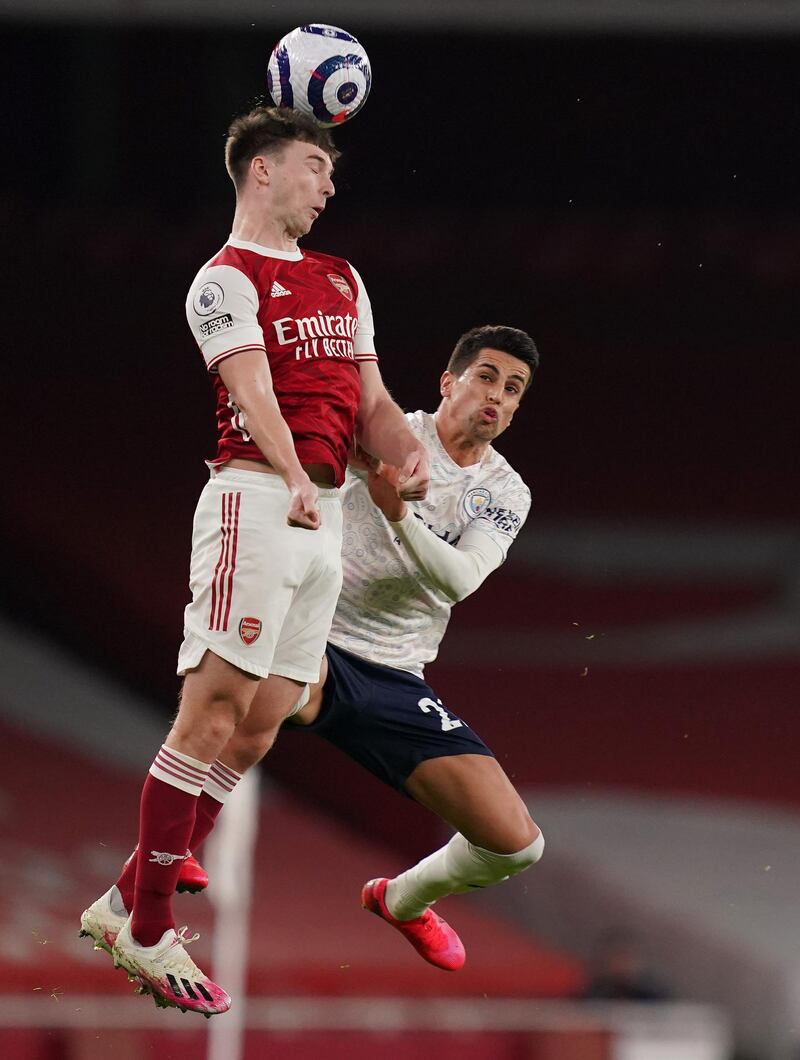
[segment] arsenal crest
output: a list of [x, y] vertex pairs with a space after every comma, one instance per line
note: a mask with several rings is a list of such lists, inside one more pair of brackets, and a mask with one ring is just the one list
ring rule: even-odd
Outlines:
[[352, 300], [353, 297], [351, 289], [345, 278], [337, 274], [327, 274], [329, 280], [335, 288], [349, 300]]
[[239, 623], [239, 635], [244, 644], [248, 646], [255, 642], [258, 638], [262, 629], [262, 623], [260, 619], [253, 617], [243, 617]]

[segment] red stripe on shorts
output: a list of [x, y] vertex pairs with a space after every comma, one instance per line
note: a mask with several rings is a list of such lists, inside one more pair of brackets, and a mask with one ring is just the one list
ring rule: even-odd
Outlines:
[[[221, 500], [220, 551], [212, 582], [212, 596], [209, 629], [226, 631], [232, 593], [233, 568], [227, 578], [230, 562], [235, 570], [235, 560], [236, 538], [238, 534], [238, 517], [241, 492], [223, 494]], [[225, 609], [225, 615], [223, 624], [223, 613]]]
[[209, 630], [214, 628], [217, 594], [217, 579], [219, 571], [223, 561], [225, 550], [225, 531], [226, 509], [226, 501], [227, 495], [223, 494], [221, 500], [220, 552], [212, 580], [211, 593], [211, 609], [209, 623]]
[[233, 589], [233, 579], [235, 574], [238, 536], [239, 510], [240, 506], [241, 493], [237, 493], [236, 498], [232, 532], [230, 565], [227, 578], [227, 583], [225, 592], [227, 600], [223, 624], [223, 630], [227, 632], [232, 599]]

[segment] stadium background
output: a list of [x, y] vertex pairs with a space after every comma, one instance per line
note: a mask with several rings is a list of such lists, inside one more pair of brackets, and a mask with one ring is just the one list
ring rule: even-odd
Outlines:
[[[780, 1060], [798, 1056], [795, 887], [800, 865], [797, 701], [800, 645], [796, 397], [798, 386], [798, 39], [789, 4], [760, 5], [774, 20], [748, 21], [753, 5], [687, 5], [706, 19], [626, 25], [615, 17], [536, 24], [527, 4], [439, 19], [344, 4], [215, 9], [41, 3], [0, 5], [7, 161], [1, 173], [6, 341], [3, 638], [3, 936], [25, 933], [2, 947], [0, 1037], [20, 1060], [150, 1055], [182, 1058], [206, 1030], [164, 1031], [169, 1014], [125, 1040], [64, 1013], [69, 996], [125, 993], [104, 967], [75, 956], [67, 930], [108, 866], [87, 879], [85, 855], [97, 833], [124, 852], [133, 840], [137, 780], [147, 756], [120, 769], [125, 732], [86, 752], [88, 719], [79, 694], [64, 705], [56, 682], [40, 685], [56, 652], [149, 710], [148, 723], [164, 728], [175, 702], [174, 656], [184, 601], [191, 514], [213, 443], [212, 394], [183, 320], [186, 285], [228, 232], [233, 198], [220, 156], [227, 122], [262, 90], [267, 52], [276, 38], [303, 18], [339, 22], [363, 40], [374, 66], [373, 94], [355, 122], [340, 131], [336, 198], [306, 244], [350, 257], [368, 283], [384, 378], [404, 408], [433, 407], [439, 373], [458, 334], [479, 322], [509, 322], [532, 332], [543, 354], [537, 382], [500, 448], [534, 488], [534, 512], [506, 567], [457, 611], [432, 679], [447, 702], [482, 732], [531, 799], [549, 840], [547, 864], [470, 906], [475, 920], [468, 978], [442, 983], [350, 913], [364, 860], [372, 874], [423, 854], [443, 837], [438, 825], [307, 736], [284, 736], [269, 761], [260, 895], [251, 988], [256, 997], [576, 997], [598, 939], [608, 927], [632, 927], [678, 999], [714, 1003], [731, 1023], [741, 1056]], [[486, 1026], [447, 1045], [412, 1014], [386, 1054], [424, 1056], [428, 1033], [440, 1055], [594, 1059], [611, 1054], [606, 1025], [577, 1044], [521, 1032], [488, 1043]], [[303, 901], [304, 940], [287, 938], [280, 965], [273, 919], [316, 874], [318, 849], [327, 850], [323, 875], [343, 881], [318, 921]], [[327, 1056], [360, 1056], [360, 1032], [317, 1030], [314, 1048]], [[287, 1057], [311, 1055], [308, 1043], [290, 1047], [266, 1018], [248, 1047]], [[51, 950], [20, 916], [31, 894], [54, 926]], [[360, 931], [355, 972], [342, 984], [340, 943]], [[66, 883], [60, 893], [40, 867], [57, 846]], [[35, 1004], [23, 1030], [19, 998]], [[39, 722], [24, 690], [38, 689]], [[613, 873], [628, 863], [627, 890]]]

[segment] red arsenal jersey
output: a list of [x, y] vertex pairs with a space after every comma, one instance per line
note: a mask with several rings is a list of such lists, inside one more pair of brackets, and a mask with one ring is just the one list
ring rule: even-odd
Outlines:
[[360, 398], [359, 361], [376, 360], [371, 307], [360, 277], [346, 260], [310, 250], [279, 251], [231, 238], [218, 254], [200, 270], [191, 287], [186, 302], [187, 319], [213, 379], [217, 397], [218, 448], [212, 464], [221, 464], [234, 457], [264, 461], [264, 455], [247, 432], [242, 413], [217, 371], [220, 361], [243, 350], [260, 349], [267, 355], [277, 402], [292, 434], [300, 463], [326, 463], [334, 468], [337, 484], [342, 484]]

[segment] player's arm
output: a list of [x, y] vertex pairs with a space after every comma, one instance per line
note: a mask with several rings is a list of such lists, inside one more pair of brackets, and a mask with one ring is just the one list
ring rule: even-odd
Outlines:
[[219, 365], [218, 371], [233, 401], [242, 412], [246, 428], [269, 464], [281, 477], [289, 489], [291, 496], [288, 519], [291, 524], [314, 529], [319, 528], [319, 513], [317, 507], [318, 491], [299, 462], [291, 433], [282, 415], [273, 389], [270, 368], [264, 352], [257, 350], [245, 350], [223, 360]]
[[464, 599], [478, 588], [490, 573], [501, 565], [505, 557], [503, 550], [490, 536], [480, 531], [469, 528], [463, 533], [456, 547], [445, 542], [430, 530], [398, 495], [393, 483], [397, 469], [380, 466], [369, 469], [368, 485], [371, 498], [390, 523], [391, 527], [419, 568], [429, 580], [450, 598], [454, 603]]
[[349, 265], [356, 284], [356, 304], [358, 316], [358, 328], [355, 336], [354, 355], [360, 370], [362, 391], [356, 424], [356, 440], [369, 454], [400, 469], [400, 479], [398, 486], [401, 496], [410, 500], [422, 499], [426, 496], [430, 474], [429, 458], [426, 449], [409, 428], [403, 412], [391, 398], [382, 380], [378, 366], [374, 340], [375, 336], [372, 308], [362, 278], [354, 267]]
[[235, 403], [243, 414], [247, 429], [266, 460], [281, 476], [290, 490], [289, 523], [313, 529], [319, 527], [318, 492], [299, 463], [290, 431], [280, 411], [274, 392], [262, 331], [257, 317], [258, 294], [250, 278], [238, 269], [228, 265], [211, 266], [202, 269], [189, 291], [186, 303], [187, 320], [210, 373], [218, 373]]
[[444, 541], [431, 531], [409, 508], [400, 521], [390, 521], [392, 528], [421, 571], [454, 603], [461, 601], [478, 589], [492, 571], [498, 568], [505, 558], [501, 550], [489, 536], [471, 528], [466, 530], [455, 547]]
[[411, 430], [403, 412], [390, 396], [383, 382], [376, 362], [364, 361], [360, 363], [361, 375], [361, 397], [356, 424], [356, 439], [361, 447], [378, 459], [399, 469], [397, 487], [400, 497], [409, 500], [425, 499], [430, 477], [430, 465], [426, 448]]
[[397, 469], [373, 464], [368, 473], [368, 486], [371, 498], [388, 520], [392, 529], [422, 573], [454, 602], [458, 602], [476, 590], [491, 572], [503, 564], [509, 548], [527, 518], [531, 501], [530, 492], [518, 476], [510, 475], [498, 490], [495, 504], [482, 510], [464, 531], [455, 547], [439, 538], [398, 496], [393, 484]]

